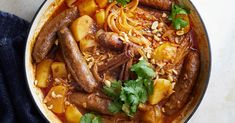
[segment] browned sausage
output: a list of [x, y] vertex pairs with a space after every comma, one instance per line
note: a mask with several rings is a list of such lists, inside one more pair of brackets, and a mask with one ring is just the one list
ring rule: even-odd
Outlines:
[[62, 29], [58, 32], [59, 40], [62, 50], [63, 55], [67, 66], [68, 66], [68, 70], [69, 70], [72, 76], [81, 87], [87, 92], [91, 93], [97, 87], [97, 83], [88, 67], [88, 66], [80, 50], [79, 49], [77, 44], [72, 35], [71, 31], [66, 27], [62, 27]]
[[98, 37], [98, 41], [100, 44], [102, 46], [106, 48], [112, 49], [113, 50], [117, 50], [119, 51], [123, 49], [124, 48], [124, 44], [123, 43], [119, 38], [118, 34], [113, 32], [103, 32], [99, 34]]
[[200, 62], [200, 60], [198, 52], [192, 49], [186, 57], [183, 64], [182, 70], [180, 74], [178, 82], [177, 81], [174, 89], [175, 91], [169, 98], [169, 99], [164, 106], [164, 114], [169, 115], [171, 115], [179, 111], [187, 102], [193, 87], [196, 81], [199, 70]]
[[113, 115], [108, 109], [109, 104], [110, 106], [111, 101], [107, 99], [102, 98], [97, 95], [94, 93], [90, 94], [78, 93], [74, 93], [70, 95], [69, 94], [68, 99], [69, 101], [77, 106], [79, 106], [89, 110], [100, 112], [100, 113], [109, 115]]
[[156, 8], [162, 10], [170, 10], [171, 9], [172, 1], [173, 0], [139, 0], [140, 4]]
[[56, 39], [56, 33], [62, 26], [67, 25], [77, 18], [79, 15], [77, 8], [71, 8], [64, 11], [58, 15], [50, 21], [44, 25], [39, 34], [36, 41], [33, 51], [33, 57], [34, 59], [37, 63], [44, 59], [45, 57], [51, 49]]

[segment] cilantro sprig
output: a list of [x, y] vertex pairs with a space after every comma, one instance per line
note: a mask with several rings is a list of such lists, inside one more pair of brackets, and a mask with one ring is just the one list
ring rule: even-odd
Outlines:
[[184, 14], [186, 15], [190, 13], [189, 11], [178, 5], [174, 4], [172, 4], [171, 14], [170, 15], [168, 19], [171, 21], [172, 21], [173, 27], [177, 30], [178, 30], [185, 27], [189, 24], [187, 21], [182, 18], [177, 18], [175, 17], [179, 14]]
[[[116, 0], [118, 4], [123, 5], [121, 6], [125, 6], [132, 0]], [[110, 3], [114, 1], [115, 0], [109, 0]]]
[[101, 117], [94, 115], [96, 114], [91, 113], [87, 113], [81, 117], [80, 123], [102, 123], [102, 121]]
[[145, 103], [147, 100], [148, 96], [152, 94], [153, 92], [153, 78], [155, 77], [155, 73], [148, 62], [145, 60], [140, 60], [139, 62], [131, 67], [131, 71], [135, 72], [138, 76], [136, 80], [129, 80], [124, 83], [124, 85], [122, 85], [121, 81], [113, 81], [110, 87], [104, 86], [103, 89], [104, 93], [109, 96], [113, 99], [113, 103], [110, 104], [108, 108], [110, 112], [115, 113], [122, 111], [131, 117], [134, 115], [137, 110], [139, 104], [141, 103]]

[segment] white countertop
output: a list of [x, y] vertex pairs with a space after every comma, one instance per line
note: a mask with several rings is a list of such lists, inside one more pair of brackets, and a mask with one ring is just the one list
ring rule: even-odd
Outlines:
[[[207, 122], [216, 123], [230, 123], [235, 122], [235, 59], [235, 6], [234, 8], [235, 2], [234, 0], [223, 0], [225, 1], [217, 0], [199, 0], [192, 0], [202, 17], [206, 26], [209, 35], [212, 52], [212, 67], [210, 81], [205, 95], [202, 102], [199, 107], [195, 114], [190, 120], [189, 123], [209, 123]], [[0, 5], [0, 10], [12, 13], [17, 15], [29, 21], [32, 19], [36, 11], [44, 0], [1, 0]]]

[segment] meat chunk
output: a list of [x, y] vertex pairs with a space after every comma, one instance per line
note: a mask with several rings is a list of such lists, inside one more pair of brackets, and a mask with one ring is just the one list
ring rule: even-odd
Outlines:
[[107, 107], [110, 105], [111, 101], [107, 99], [102, 98], [97, 95], [94, 93], [90, 94], [78, 93], [74, 93], [70, 95], [69, 94], [68, 99], [69, 101], [77, 106], [79, 106], [89, 110], [96, 111], [100, 113], [109, 115], [113, 115], [108, 109]]
[[112, 70], [124, 64], [128, 61], [133, 57], [133, 51], [129, 50], [126, 51], [114, 57], [107, 62], [103, 64], [98, 66], [98, 70], [99, 72], [103, 72], [108, 70]]
[[113, 32], [104, 32], [100, 33], [97, 37], [98, 37], [98, 41], [100, 44], [102, 46], [106, 48], [119, 51], [123, 49], [124, 48], [124, 44], [123, 43], [119, 38], [118, 34]]
[[79, 49], [77, 44], [72, 35], [71, 31], [66, 27], [62, 27], [62, 29], [58, 32], [59, 40], [62, 50], [63, 55], [67, 66], [72, 76], [81, 87], [87, 92], [91, 93], [97, 87], [97, 83], [89, 68], [80, 50]]
[[182, 69], [179, 77], [178, 82], [177, 81], [174, 90], [176, 91], [170, 96], [168, 101], [167, 101], [164, 106], [165, 112], [163, 112], [167, 115], [171, 115], [179, 111], [187, 102], [194, 85], [196, 81], [199, 70], [200, 62], [200, 60], [198, 52], [194, 50], [191, 50], [186, 57], [184, 61]]
[[67, 25], [77, 18], [79, 15], [77, 8], [71, 8], [66, 10], [61, 13], [44, 25], [39, 34], [35, 43], [35, 45], [33, 51], [33, 56], [34, 60], [38, 63], [42, 61], [46, 56], [51, 49], [56, 39], [56, 32], [63, 26]]
[[172, 1], [174, 0], [139, 0], [140, 4], [148, 6], [162, 10], [170, 10], [171, 9]]

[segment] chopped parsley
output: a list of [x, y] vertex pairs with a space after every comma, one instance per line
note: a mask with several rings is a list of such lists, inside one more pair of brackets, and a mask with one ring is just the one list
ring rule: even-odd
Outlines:
[[131, 71], [135, 72], [137, 74], [138, 78], [135, 80], [131, 80], [125, 81], [124, 85], [121, 84], [121, 81], [113, 81], [110, 87], [104, 86], [103, 89], [104, 93], [109, 96], [113, 99], [113, 102], [108, 106], [109, 111], [115, 114], [116, 113], [122, 111], [131, 117], [136, 113], [138, 106], [141, 103], [145, 103], [147, 100], [149, 95], [151, 95], [153, 91], [153, 78], [155, 77], [155, 73], [148, 62], [145, 60], [140, 60], [139, 62], [131, 67]]
[[172, 21], [173, 27], [177, 30], [178, 30], [185, 27], [189, 24], [187, 21], [183, 20], [183, 18], [176, 18], [176, 15], [181, 14], [185, 14], [186, 16], [189, 12], [189, 11], [178, 5], [174, 4], [172, 4], [172, 5], [171, 13], [168, 19], [171, 21]]
[[87, 113], [81, 117], [80, 123], [102, 123], [102, 121], [101, 117], [97, 116], [92, 113]]

